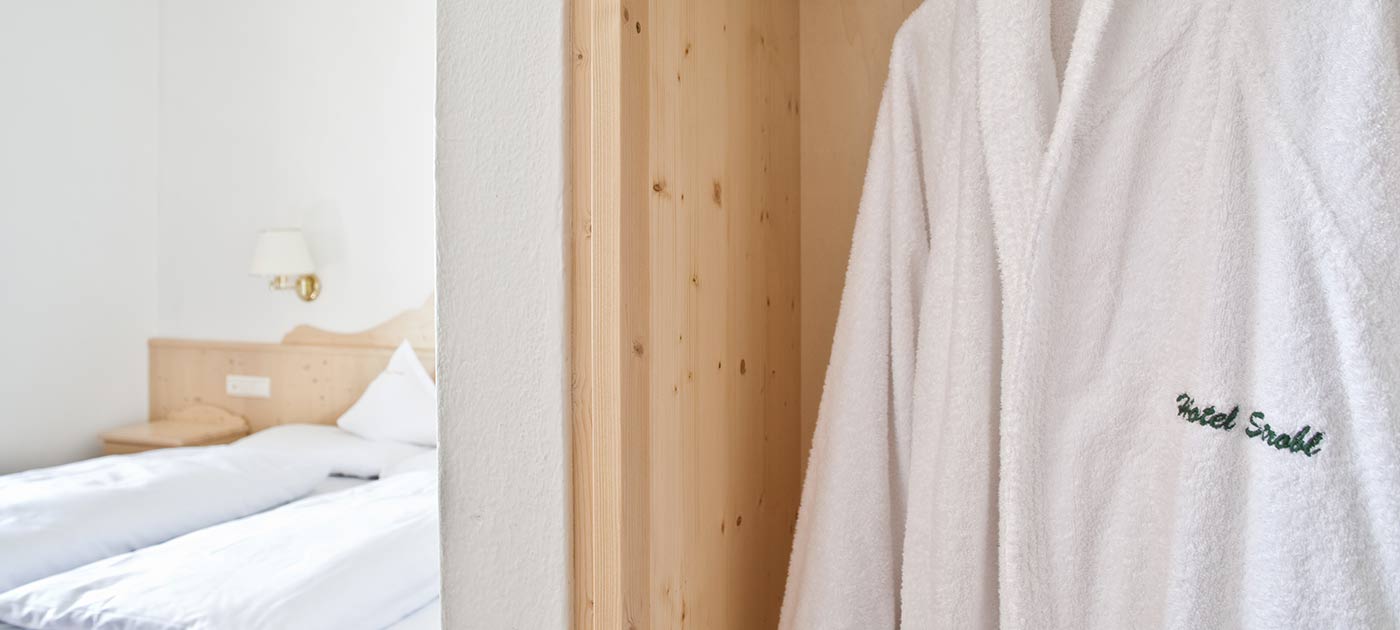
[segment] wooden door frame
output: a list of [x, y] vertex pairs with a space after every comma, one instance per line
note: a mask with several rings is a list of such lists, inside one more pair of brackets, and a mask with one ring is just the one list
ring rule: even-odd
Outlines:
[[[572, 0], [573, 34], [571, 112], [572, 171], [570, 309], [572, 477], [573, 627], [581, 629], [631, 628], [630, 619], [646, 618], [645, 611], [627, 611], [629, 581], [645, 578], [646, 510], [635, 502], [646, 500], [646, 368], [643, 352], [632, 351], [633, 340], [645, 339], [646, 270], [646, 197], [635, 193], [646, 188], [646, 40], [640, 36], [646, 3], [637, 15], [619, 0]], [[631, 605], [646, 605], [643, 597]]]

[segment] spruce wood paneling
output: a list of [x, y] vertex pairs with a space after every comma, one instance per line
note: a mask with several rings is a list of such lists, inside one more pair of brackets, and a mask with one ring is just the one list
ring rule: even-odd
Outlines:
[[640, 3], [574, 0], [572, 291], [575, 621], [577, 628], [771, 628], [777, 625], [800, 489], [801, 435], [798, 0], [655, 0]]
[[[435, 307], [431, 297], [422, 307], [405, 312], [369, 330], [355, 333], [338, 333], [302, 325], [287, 334], [280, 344], [155, 338], [149, 340], [149, 402], [151, 419], [163, 419], [193, 405], [211, 405], [245, 418], [252, 432], [287, 423], [332, 424], [359, 399], [368, 385], [381, 373], [398, 345], [407, 339], [430, 374], [435, 373]], [[232, 398], [226, 392], [226, 377], [230, 375], [263, 376], [271, 379], [271, 398]]]

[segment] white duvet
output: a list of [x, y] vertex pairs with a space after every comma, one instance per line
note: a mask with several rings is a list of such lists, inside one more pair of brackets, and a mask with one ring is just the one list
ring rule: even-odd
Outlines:
[[217, 446], [159, 450], [136, 454], [104, 457], [56, 467], [0, 476], [0, 592], [94, 561], [155, 544], [195, 530], [274, 507], [303, 496], [328, 475], [326, 467], [281, 454]]
[[317, 630], [380, 630], [433, 602], [439, 590], [437, 484], [433, 473], [413, 472], [293, 503], [274, 510], [204, 529], [162, 544], [107, 559], [0, 594], [0, 620], [34, 630]]

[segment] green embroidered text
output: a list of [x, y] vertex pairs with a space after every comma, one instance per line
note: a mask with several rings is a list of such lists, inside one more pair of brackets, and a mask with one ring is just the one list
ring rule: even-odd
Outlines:
[[[1292, 453], [1301, 453], [1308, 457], [1318, 454], [1325, 434], [1320, 431], [1313, 433], [1312, 425], [1306, 425], [1292, 435], [1278, 430], [1264, 422], [1265, 413], [1256, 411], [1250, 414], [1248, 422], [1250, 426], [1244, 432], [1249, 439], [1256, 438], [1275, 449]], [[1230, 431], [1235, 427], [1239, 409], [1237, 404], [1228, 413], [1213, 405], [1201, 409], [1187, 392], [1176, 397], [1178, 414], [1188, 422], [1217, 430]]]

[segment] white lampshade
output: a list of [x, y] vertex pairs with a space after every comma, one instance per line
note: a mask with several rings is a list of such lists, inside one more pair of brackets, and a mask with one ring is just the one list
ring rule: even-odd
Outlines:
[[250, 273], [256, 276], [295, 276], [312, 273], [316, 270], [303, 233], [298, 229], [272, 229], [259, 232]]

